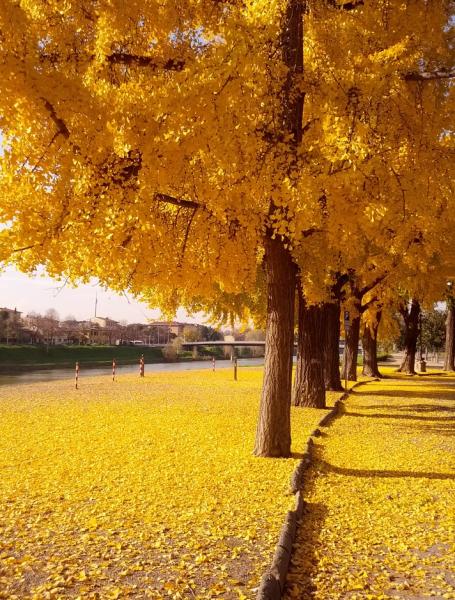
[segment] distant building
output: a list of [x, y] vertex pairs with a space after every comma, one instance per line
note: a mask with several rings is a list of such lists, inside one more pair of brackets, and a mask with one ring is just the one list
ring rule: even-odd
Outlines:
[[176, 337], [181, 337], [183, 336], [184, 328], [189, 324], [185, 323], [175, 322], [170, 322], [169, 324], [171, 336], [172, 335]]
[[0, 314], [6, 314], [8, 319], [21, 319], [22, 312], [21, 311], [17, 311], [17, 309], [11, 309], [4, 307], [0, 309]]
[[169, 322], [161, 321], [156, 321], [151, 323], [147, 326], [150, 338], [152, 344], [166, 344], [168, 343], [177, 337], [183, 337], [184, 329], [188, 324], [174, 321]]
[[44, 316], [32, 313], [26, 316], [23, 320], [23, 324], [26, 330], [30, 333], [31, 337], [30, 343], [37, 343], [49, 345], [67, 344], [67, 336], [65, 332], [61, 330], [60, 323], [57, 319], [50, 316]]
[[116, 321], [107, 317], [92, 317], [83, 329], [88, 338], [89, 344], [102, 345], [112, 345], [116, 343], [116, 340], [120, 338], [123, 327]]
[[90, 320], [91, 323], [99, 325], [99, 327], [104, 328], [110, 328], [119, 327], [120, 325], [118, 322], [107, 317], [92, 317]]
[[[149, 324], [148, 328], [150, 335], [150, 339], [152, 344], [166, 344], [170, 342], [171, 338], [171, 333], [170, 324], [166, 322], [162, 321], [156, 321]], [[174, 334], [172, 337], [176, 337]]]
[[139, 323], [124, 325], [108, 317], [95, 316], [87, 320], [79, 321], [73, 319], [61, 321], [47, 314], [43, 315], [32, 313], [22, 317], [22, 312], [9, 308], [0, 308], [0, 343], [18, 343], [56, 345], [79, 344], [108, 345], [166, 345], [176, 338], [184, 338], [189, 329], [199, 331], [206, 328], [200, 325], [192, 325], [175, 321], [157, 321], [149, 323]]

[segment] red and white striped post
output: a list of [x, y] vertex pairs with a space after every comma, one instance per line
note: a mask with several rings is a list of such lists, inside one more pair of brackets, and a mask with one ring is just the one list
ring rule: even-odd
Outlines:
[[77, 391], [78, 387], [79, 371], [79, 362], [76, 362], [75, 367], [75, 388]]
[[112, 366], [112, 381], [115, 381], [116, 367], [116, 363], [115, 359], [113, 359]]
[[140, 362], [139, 360], [140, 370], [140, 377], [144, 377], [145, 366], [144, 359], [144, 355], [141, 355]]
[[212, 357], [212, 370], [215, 371], [215, 357]]

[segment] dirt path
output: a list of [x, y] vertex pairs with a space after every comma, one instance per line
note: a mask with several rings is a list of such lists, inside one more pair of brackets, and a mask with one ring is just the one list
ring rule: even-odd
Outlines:
[[328, 428], [316, 444], [318, 462], [310, 474], [305, 496], [308, 505], [299, 532], [288, 582], [287, 598], [331, 600], [342, 599], [394, 599], [455, 598], [455, 378], [443, 377], [389, 379], [369, 385], [352, 394], [346, 404], [346, 413]]

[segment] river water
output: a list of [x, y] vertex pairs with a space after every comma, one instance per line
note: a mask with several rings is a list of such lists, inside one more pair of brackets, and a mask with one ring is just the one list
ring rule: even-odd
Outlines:
[[[31, 370], [24, 372], [20, 372], [10, 375], [0, 374], [0, 386], [8, 385], [27, 384], [39, 382], [47, 382], [55, 380], [73, 379], [75, 375], [74, 368], [56, 368], [52, 369]], [[150, 363], [145, 365], [145, 375], [148, 372], [169, 372], [193, 370], [212, 370], [212, 361], [197, 361], [174, 363]], [[112, 368], [109, 364], [105, 367], [95, 368], [85, 368], [81, 365], [79, 376], [80, 380], [87, 377], [105, 375], [110, 378], [112, 374]], [[139, 365], [134, 364], [132, 365], [117, 365], [116, 372], [119, 375], [131, 373], [137, 373], [139, 376]], [[238, 359], [238, 367], [257, 366], [262, 366], [264, 362], [263, 358], [255, 359]], [[216, 362], [216, 369], [234, 368], [230, 360], [222, 360]]]

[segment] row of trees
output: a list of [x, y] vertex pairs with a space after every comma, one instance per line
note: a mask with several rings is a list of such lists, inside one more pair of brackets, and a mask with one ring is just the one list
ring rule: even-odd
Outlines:
[[57, 313], [54, 309], [50, 309], [43, 315], [33, 312], [23, 317], [21, 313], [16, 310], [6, 309], [0, 309], [0, 341], [8, 343], [37, 343], [41, 342], [52, 343], [54, 338], [60, 327]]
[[73, 3], [60, 10], [55, 4], [34, 0], [23, 3], [7, 0], [0, 6], [0, 72], [5, 89], [0, 100], [0, 125], [4, 139], [0, 203], [0, 259], [29, 272], [43, 263], [50, 274], [78, 281], [94, 276], [115, 290], [128, 290], [171, 314], [179, 305], [266, 322], [266, 358], [255, 448], [259, 456], [289, 456], [291, 439], [290, 422], [292, 352], [295, 320], [298, 324], [299, 359], [293, 396], [296, 403], [323, 406], [324, 387], [339, 388], [338, 343], [341, 311], [346, 312], [346, 348], [342, 376], [355, 380], [361, 318], [366, 319], [366, 352], [374, 355], [377, 328], [393, 306], [400, 306], [407, 325], [407, 356], [403, 369], [413, 371], [416, 314], [420, 305], [441, 297], [448, 277], [454, 275], [453, 137], [452, 34], [455, 8], [450, 0], [396, 4], [385, 0], [324, 1], [282, 0], [266, 3], [261, 0], [185, 0], [177, 4], [152, 0], [105, 4]]
[[0, 309], [0, 341], [6, 341], [7, 344], [11, 338], [17, 339], [20, 331], [20, 313], [6, 309]]

